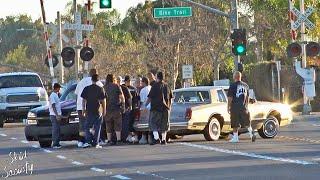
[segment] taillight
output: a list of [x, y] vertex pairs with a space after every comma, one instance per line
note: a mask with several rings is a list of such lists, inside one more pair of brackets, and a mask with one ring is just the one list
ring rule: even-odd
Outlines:
[[141, 112], [140, 110], [136, 110], [135, 112], [134, 110], [134, 119], [135, 121], [139, 121], [140, 120]]
[[190, 120], [192, 117], [192, 112], [191, 108], [186, 108], [185, 118], [188, 120]]

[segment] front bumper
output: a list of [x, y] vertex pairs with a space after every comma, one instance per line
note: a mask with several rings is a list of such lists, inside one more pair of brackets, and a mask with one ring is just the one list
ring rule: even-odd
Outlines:
[[31, 109], [36, 108], [42, 106], [46, 104], [46, 102], [39, 102], [37, 103], [16, 104], [3, 104], [1, 105], [0, 112], [1, 116], [7, 119], [14, 118], [26, 118], [28, 113]]
[[[51, 140], [52, 136], [52, 127], [50, 126], [27, 125], [26, 125], [25, 130], [25, 136], [28, 141], [35, 141], [44, 140], [42, 141], [49, 140], [47, 141]], [[73, 123], [75, 124], [69, 124], [61, 125], [60, 128], [60, 140], [63, 141], [67, 141], [78, 140], [79, 136], [79, 124], [77, 123]]]

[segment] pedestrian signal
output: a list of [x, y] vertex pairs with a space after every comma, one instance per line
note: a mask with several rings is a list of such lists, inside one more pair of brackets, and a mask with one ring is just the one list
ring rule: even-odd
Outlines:
[[301, 55], [302, 49], [300, 45], [301, 44], [294, 42], [296, 43], [293, 43], [289, 44], [286, 51], [287, 51], [288, 58], [289, 57], [293, 57], [291, 58], [296, 57], [297, 57]]
[[94, 56], [94, 52], [92, 48], [88, 47], [83, 47], [80, 52], [80, 58], [84, 61], [91, 61]]

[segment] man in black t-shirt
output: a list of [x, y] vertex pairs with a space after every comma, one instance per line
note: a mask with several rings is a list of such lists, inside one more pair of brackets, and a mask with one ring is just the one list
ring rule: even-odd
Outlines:
[[[146, 103], [146, 107], [151, 101], [151, 108], [149, 121], [149, 125], [150, 131], [152, 131], [153, 132], [154, 140], [151, 144], [152, 145], [156, 144], [162, 142], [160, 143], [166, 145], [166, 138], [167, 132], [170, 128], [169, 114], [171, 107], [171, 101], [173, 97], [172, 91], [171, 90], [168, 85], [168, 84], [163, 81], [163, 73], [158, 71], [157, 76], [157, 81], [152, 87], [149, 93], [147, 102]], [[162, 137], [161, 141], [159, 137], [159, 132], [161, 132]]]
[[[86, 142], [83, 146], [84, 148], [92, 146], [96, 146], [96, 148], [100, 148], [102, 147], [98, 144], [101, 127], [102, 116], [106, 116], [106, 101], [104, 89], [96, 84], [98, 81], [98, 75], [93, 75], [92, 78], [92, 85], [85, 87], [81, 95], [83, 99], [83, 116], [86, 117], [85, 129], [86, 137]], [[93, 136], [90, 131], [90, 130], [93, 126], [94, 132]], [[102, 109], [102, 114], [100, 111], [101, 107]]]
[[253, 131], [251, 127], [250, 118], [250, 114], [248, 109], [249, 97], [249, 86], [241, 80], [241, 76], [242, 76], [240, 72], [236, 71], [233, 76], [235, 82], [234, 83], [230, 85], [228, 92], [228, 111], [230, 115], [231, 123], [231, 128], [233, 128], [233, 136], [231, 140], [229, 141], [234, 143], [239, 142], [239, 139], [238, 134], [239, 128], [248, 128], [252, 142], [254, 142], [256, 137], [255, 136]]

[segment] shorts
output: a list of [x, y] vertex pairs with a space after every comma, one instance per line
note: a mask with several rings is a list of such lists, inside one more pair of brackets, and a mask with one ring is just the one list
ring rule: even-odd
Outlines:
[[122, 130], [122, 113], [119, 111], [116, 111], [112, 112], [107, 112], [106, 119], [106, 132], [109, 133], [113, 133], [114, 131], [118, 131], [117, 132]]
[[170, 127], [169, 115], [169, 111], [167, 110], [165, 110], [161, 112], [157, 111], [151, 111], [150, 113], [149, 124], [149, 128], [151, 131], [155, 131], [164, 132], [169, 131]]
[[232, 110], [231, 108], [231, 113], [230, 117], [231, 121], [231, 128], [237, 128], [241, 127], [242, 128], [246, 128], [250, 126], [250, 114], [248, 110]]

